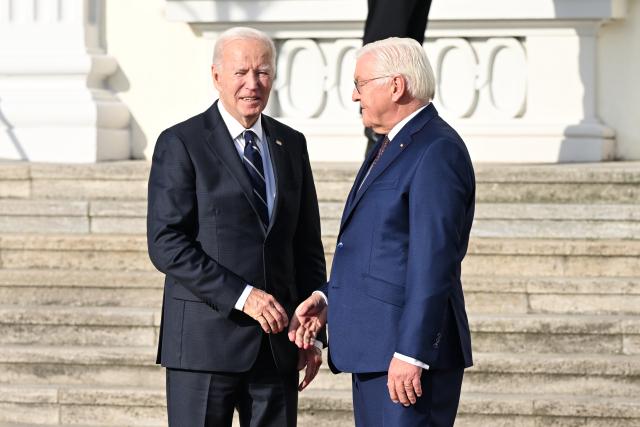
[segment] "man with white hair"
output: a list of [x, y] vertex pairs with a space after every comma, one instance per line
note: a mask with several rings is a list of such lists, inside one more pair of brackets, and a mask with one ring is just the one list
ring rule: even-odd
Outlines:
[[[211, 74], [220, 98], [208, 110], [162, 132], [156, 143], [149, 180], [147, 229], [149, 254], [154, 265], [166, 275], [157, 362], [166, 368], [168, 421], [171, 427], [231, 427], [234, 409], [238, 410], [241, 426], [295, 427], [298, 391], [304, 389], [317, 374], [321, 361], [321, 351], [315, 345], [301, 351], [287, 339], [285, 329], [297, 305], [326, 281], [326, 274], [317, 200], [304, 135], [261, 113], [267, 104], [275, 73], [275, 49], [270, 37], [252, 28], [232, 28], [221, 35], [216, 42]], [[298, 370], [305, 366], [306, 376], [298, 387]]]
[[347, 200], [343, 214], [329, 282], [299, 306], [289, 328], [289, 338], [302, 348], [308, 348], [312, 339], [328, 317], [329, 339], [329, 364], [333, 372], [352, 372], [353, 400], [356, 425], [360, 427], [419, 427], [452, 426], [457, 412], [464, 369], [472, 365], [470, 336], [460, 276], [474, 214], [475, 182], [471, 160], [462, 139], [438, 114], [431, 101], [434, 97], [435, 79], [424, 50], [414, 39], [390, 38], [366, 45], [358, 51], [352, 100], [361, 104], [363, 124], [383, 136], [361, 167]]

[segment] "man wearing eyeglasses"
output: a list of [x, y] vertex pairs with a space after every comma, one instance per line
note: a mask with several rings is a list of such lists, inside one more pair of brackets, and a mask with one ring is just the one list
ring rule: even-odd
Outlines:
[[474, 213], [475, 181], [471, 160], [462, 139], [438, 114], [431, 101], [434, 97], [435, 79], [424, 50], [414, 39], [390, 38], [364, 46], [358, 53], [352, 99], [361, 104], [363, 123], [383, 135], [363, 164], [347, 199], [341, 222], [329, 283], [300, 305], [289, 329], [289, 338], [304, 349], [329, 316], [329, 364], [333, 371], [352, 373], [354, 413], [357, 427], [407, 426], [452, 426], [456, 416], [464, 369], [472, 365], [470, 336], [460, 277], [462, 261], [465, 255]]

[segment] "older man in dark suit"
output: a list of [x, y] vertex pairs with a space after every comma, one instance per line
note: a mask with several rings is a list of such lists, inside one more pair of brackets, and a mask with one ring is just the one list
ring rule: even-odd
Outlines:
[[[149, 180], [148, 209], [148, 242], [150, 258], [158, 269], [166, 274], [158, 362], [167, 368], [167, 397], [169, 425], [174, 427], [231, 426], [233, 411], [237, 408], [242, 426], [296, 426], [297, 389], [303, 389], [315, 376], [321, 362], [321, 351], [315, 346], [301, 351], [288, 340], [284, 331], [297, 305], [327, 280], [321, 239], [318, 206], [304, 135], [261, 113], [267, 104], [275, 72], [275, 49], [272, 41], [263, 33], [249, 28], [234, 28], [222, 34], [216, 43], [211, 71], [220, 98], [208, 110], [162, 132], [156, 143]], [[298, 370], [305, 366], [307, 375], [298, 387]]]

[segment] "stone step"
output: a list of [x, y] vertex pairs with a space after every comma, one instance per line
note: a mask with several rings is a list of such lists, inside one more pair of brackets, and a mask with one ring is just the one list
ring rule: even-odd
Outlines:
[[[575, 314], [640, 314], [640, 277], [551, 277], [477, 276], [466, 274], [462, 279], [468, 313], [476, 314], [534, 314], [538, 313]], [[162, 302], [162, 291], [164, 276], [158, 272], [133, 272], [129, 271], [40, 269], [28, 270], [0, 269], [0, 301], [7, 305], [32, 306], [56, 305], [61, 306], [99, 306], [159, 308]]]
[[640, 277], [547, 277], [483, 276], [465, 275], [462, 279], [467, 311], [473, 314], [491, 313], [534, 314], [617, 314], [640, 315]]
[[[592, 164], [532, 165], [476, 164], [477, 198], [479, 202], [556, 202], [637, 203], [640, 195], [640, 162], [604, 162]], [[146, 161], [125, 161], [83, 165], [70, 164], [60, 165], [14, 162], [2, 162], [0, 178], [0, 197], [22, 198], [91, 200], [98, 199], [145, 200], [150, 163]], [[331, 201], [344, 201], [360, 165], [355, 163], [327, 163], [319, 162], [312, 165], [317, 188], [320, 199]]]
[[469, 320], [472, 337], [473, 351], [485, 353], [497, 352], [506, 353], [561, 353], [583, 353], [587, 348], [590, 353], [640, 355], [640, 316], [593, 316], [533, 314], [521, 315], [475, 315], [471, 314]]
[[[640, 356], [584, 354], [537, 354], [485, 353], [475, 352], [475, 367], [466, 371], [464, 387], [466, 391], [487, 393], [520, 393], [524, 390], [534, 390], [541, 394], [552, 393], [599, 396], [627, 396], [640, 394]], [[0, 384], [45, 384], [161, 387], [164, 383], [164, 373], [155, 363], [155, 348], [135, 347], [101, 347], [12, 346], [2, 345], [0, 349]], [[347, 374], [331, 375], [325, 363], [313, 385], [313, 389], [350, 390], [350, 378]]]
[[[471, 235], [483, 237], [554, 238], [599, 238], [640, 239], [640, 209], [637, 205], [611, 204], [602, 205], [584, 204], [479, 203], [476, 207], [476, 216]], [[49, 234], [72, 233], [146, 234], [146, 201], [108, 200], [74, 201], [62, 200], [38, 200], [4, 199], [0, 205], [0, 233], [40, 233]], [[344, 202], [320, 202], [321, 224], [324, 235], [337, 236]]]
[[544, 395], [551, 394], [620, 397], [640, 395], [640, 357], [636, 355], [630, 356], [620, 355], [571, 354], [567, 355], [554, 354], [475, 353], [474, 358], [475, 365], [466, 371], [463, 387], [466, 392], [519, 394], [525, 390]]
[[[626, 240], [501, 239], [476, 237], [470, 240], [468, 253], [463, 264], [464, 274], [499, 276], [511, 275], [517, 272], [523, 276], [584, 276], [588, 277], [605, 276], [623, 277], [637, 275], [640, 270], [640, 241]], [[0, 238], [0, 268], [11, 269], [51, 268], [93, 270], [154, 271], [148, 256], [145, 236], [134, 235], [72, 235], [2, 234]], [[325, 235], [324, 242], [328, 264], [330, 267], [336, 240]]]
[[[474, 351], [484, 352], [541, 353], [581, 353], [588, 348], [591, 353], [612, 354], [640, 354], [640, 316], [618, 316], [602, 315], [598, 316], [554, 315], [519, 315], [471, 314], [469, 320]], [[32, 306], [0, 306], [0, 345], [54, 345], [119, 347], [128, 346], [156, 346], [160, 319], [160, 311], [139, 308]]]
[[160, 321], [160, 311], [138, 308], [84, 307], [0, 306], [0, 345], [40, 345], [103, 346], [107, 347], [114, 346], [156, 346]]
[[0, 301], [7, 305], [34, 306], [56, 305], [61, 306], [120, 307], [139, 307], [160, 309], [162, 302], [162, 292], [164, 281], [164, 275], [156, 271], [143, 272], [129, 271], [111, 271], [44, 269], [8, 270], [0, 270]]
[[[111, 387], [29, 386], [0, 385], [0, 427], [17, 427], [53, 425], [59, 426], [90, 427], [98, 420], [100, 426], [166, 426], [166, 404], [164, 388], [130, 387]], [[298, 426], [319, 426], [324, 427], [353, 425], [352, 418], [351, 395], [350, 391], [340, 391], [306, 390], [299, 395], [298, 412]]]
[[131, 386], [160, 387], [165, 383], [164, 374], [159, 366], [155, 365], [156, 347], [93, 347], [85, 346], [1, 345], [0, 350], [0, 384], [23, 384], [46, 385], [57, 384], [70, 385]]
[[[48, 387], [32, 386], [0, 386], [0, 409], [0, 427], [37, 427], [47, 425], [85, 427], [91, 427], [96, 418], [100, 420], [100, 425], [121, 426], [125, 424], [133, 426], [157, 426], [166, 425], [166, 406], [163, 388], [83, 387], [53, 386]], [[591, 396], [541, 395], [536, 394], [476, 393], [464, 392], [461, 397], [456, 426], [471, 427], [498, 426], [530, 427], [545, 425], [576, 425], [629, 427], [638, 425], [640, 418], [640, 402], [632, 397], [600, 397], [596, 400]], [[299, 397], [298, 414], [300, 426], [340, 427], [353, 425], [351, 395], [350, 391], [320, 390], [303, 391]]]
[[456, 427], [523, 427], [556, 426], [630, 427], [640, 425], [640, 403], [635, 397], [616, 397], [612, 398], [602, 397], [595, 399], [590, 396], [574, 396], [547, 394], [543, 396], [536, 394], [478, 393], [462, 393], [457, 419], [455, 423]]

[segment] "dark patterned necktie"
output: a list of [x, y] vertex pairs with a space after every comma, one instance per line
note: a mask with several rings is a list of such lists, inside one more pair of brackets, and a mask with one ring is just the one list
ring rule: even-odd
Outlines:
[[243, 158], [243, 163], [247, 171], [251, 181], [256, 202], [256, 206], [261, 219], [266, 229], [269, 223], [268, 207], [266, 199], [266, 182], [263, 167], [263, 162], [256, 141], [256, 136], [252, 130], [246, 130], [244, 133], [245, 144]]
[[390, 141], [386, 135], [385, 135], [373, 161], [371, 163], [365, 175], [362, 179], [358, 187], [358, 191], [359, 191], [373, 169], [375, 165], [379, 160], [386, 149], [390, 143]]
[[382, 143], [370, 167], [370, 171], [372, 169], [379, 160], [384, 152], [388, 146], [390, 142], [387, 135], [385, 135], [382, 141]]

